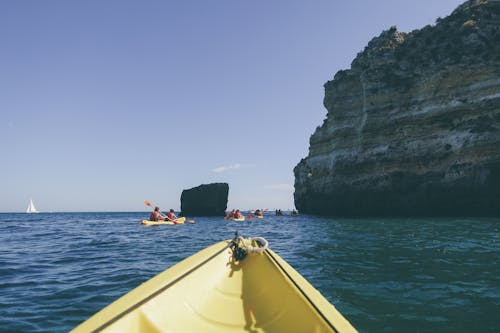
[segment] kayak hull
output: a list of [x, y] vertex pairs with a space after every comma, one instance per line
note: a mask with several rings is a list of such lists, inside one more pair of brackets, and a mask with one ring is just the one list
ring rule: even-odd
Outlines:
[[245, 221], [245, 217], [243, 216], [244, 217], [236, 218], [230, 218], [230, 220], [237, 222], [241, 222]]
[[186, 219], [185, 217], [180, 217], [176, 219], [174, 220], [176, 221], [157, 221], [143, 220], [142, 219], [141, 224], [150, 226], [155, 225], [168, 225], [181, 224], [185, 223]]
[[349, 322], [311, 285], [297, 272], [269, 248], [261, 254], [251, 255], [240, 261], [235, 261], [229, 248], [229, 240], [212, 245], [166, 270], [114, 302], [75, 328], [72, 332], [250, 332], [356, 332]]

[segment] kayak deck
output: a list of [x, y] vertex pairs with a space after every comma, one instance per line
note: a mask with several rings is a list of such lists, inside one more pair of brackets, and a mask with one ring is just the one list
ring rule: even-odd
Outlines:
[[76, 328], [73, 332], [281, 332], [357, 332], [347, 320], [313, 287], [298, 273], [274, 252], [268, 249], [261, 255], [249, 255], [239, 263], [234, 261], [227, 241], [215, 244], [186, 259], [141, 285], [99, 312]]

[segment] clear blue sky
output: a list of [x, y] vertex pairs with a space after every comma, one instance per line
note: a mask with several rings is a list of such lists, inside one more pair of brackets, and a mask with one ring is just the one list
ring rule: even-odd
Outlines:
[[462, 1], [449, 0], [307, 1], [279, 0], [137, 1], [34, 1], [0, 1], [0, 212], [24, 211], [31, 197], [40, 211], [146, 211], [142, 200], [147, 199], [163, 208], [179, 209], [181, 190], [212, 182], [229, 182], [229, 208], [293, 208], [293, 168], [308, 152], [309, 137], [325, 118], [326, 112], [322, 104], [325, 83], [339, 70], [349, 68], [351, 62], [370, 40], [393, 25], [406, 32], [434, 23], [436, 18], [449, 15]]

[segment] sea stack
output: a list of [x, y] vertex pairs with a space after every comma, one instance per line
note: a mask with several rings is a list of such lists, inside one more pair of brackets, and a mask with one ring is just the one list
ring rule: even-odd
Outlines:
[[181, 195], [181, 210], [183, 215], [200, 216], [224, 216], [227, 208], [229, 185], [226, 183], [213, 183], [209, 184], [204, 184], [190, 189], [184, 190]]
[[357, 55], [349, 69], [337, 72], [333, 79], [325, 84], [324, 105], [328, 111], [327, 117], [310, 138], [309, 154], [295, 168], [295, 205], [301, 212], [322, 215], [347, 216], [500, 216], [500, 1], [473, 1], [464, 2], [449, 17], [436, 19], [436, 24], [406, 34], [393, 27], [371, 40], [364, 50]]

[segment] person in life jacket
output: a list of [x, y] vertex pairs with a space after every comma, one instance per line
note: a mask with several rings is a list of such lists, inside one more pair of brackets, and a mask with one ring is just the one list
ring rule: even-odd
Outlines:
[[154, 210], [151, 214], [150, 217], [150, 221], [163, 221], [165, 220], [165, 216], [162, 215], [158, 206], [156, 206]]
[[229, 214], [224, 217], [224, 219], [229, 219], [234, 217], [236, 212], [236, 211], [234, 208]]
[[178, 217], [174, 214], [174, 210], [172, 209], [170, 209], [166, 216], [166, 219], [171, 221], [175, 221], [177, 218]]
[[244, 216], [240, 213], [239, 209], [237, 209], [234, 214], [233, 218], [238, 219], [242, 218]]

